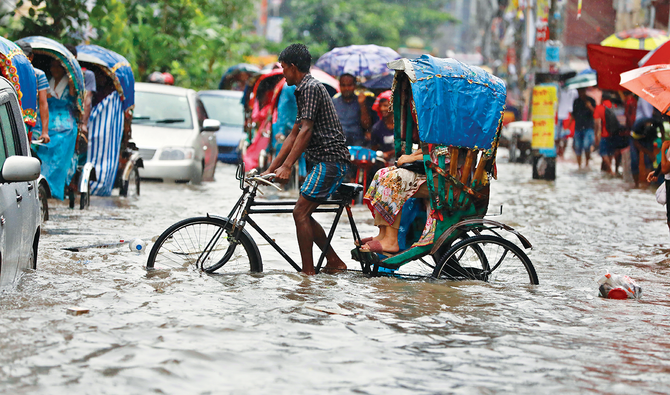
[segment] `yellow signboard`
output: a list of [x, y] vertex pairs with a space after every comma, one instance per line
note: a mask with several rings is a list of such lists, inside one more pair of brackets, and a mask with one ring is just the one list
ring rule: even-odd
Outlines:
[[534, 87], [532, 97], [532, 117], [533, 127], [532, 148], [537, 149], [545, 148], [550, 149], [555, 148], [554, 142], [555, 122], [556, 113], [558, 102], [556, 86], [548, 85], [545, 86], [542, 85]]

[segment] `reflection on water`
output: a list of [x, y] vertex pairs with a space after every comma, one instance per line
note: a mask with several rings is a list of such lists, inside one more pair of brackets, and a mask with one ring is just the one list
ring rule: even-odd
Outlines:
[[[556, 183], [530, 180], [530, 166], [499, 164], [500, 179], [493, 184], [491, 207], [504, 205], [503, 215], [494, 219], [512, 225], [534, 243], [529, 255], [535, 264], [541, 286], [506, 286], [471, 282], [451, 283], [368, 277], [355, 273], [308, 278], [296, 273], [257, 236], [263, 256], [265, 274], [205, 275], [193, 269], [144, 271], [145, 256], [132, 253], [120, 240], [155, 237], [176, 220], [209, 212], [225, 215], [238, 196], [230, 187], [235, 169], [220, 165], [216, 183], [201, 186], [143, 184], [143, 196], [136, 201], [94, 197], [90, 211], [69, 210], [64, 203], [56, 203], [42, 236], [37, 271], [27, 273], [16, 287], [3, 290], [0, 301], [0, 393], [247, 393], [253, 391], [280, 393], [351, 392], [371, 394], [498, 393], [666, 393], [670, 390], [669, 359], [669, 242], [663, 207], [656, 204], [652, 192], [629, 189], [618, 179], [603, 179], [596, 171], [578, 172], [573, 164], [560, 163]], [[598, 298], [595, 277], [608, 269], [635, 278], [645, 291], [640, 301], [615, 301]], [[259, 223], [295, 258], [299, 256], [290, 215], [257, 217]], [[341, 223], [334, 241], [335, 250], [355, 269], [355, 263], [348, 260], [352, 242], [345, 222]], [[354, 208], [363, 234], [374, 232], [365, 208]], [[88, 308], [90, 313], [74, 317], [65, 312], [70, 305]], [[71, 252], [64, 247], [90, 247]]]

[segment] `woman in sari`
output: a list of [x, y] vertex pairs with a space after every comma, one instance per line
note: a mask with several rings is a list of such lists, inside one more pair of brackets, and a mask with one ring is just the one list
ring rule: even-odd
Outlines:
[[[49, 135], [51, 140], [46, 144], [37, 146], [37, 154], [42, 162], [41, 171], [48, 182], [53, 197], [64, 200], [66, 186], [68, 186], [76, 170], [76, 158], [74, 154], [78, 128], [76, 106], [76, 97], [75, 88], [66, 71], [57, 59], [52, 59], [50, 65], [51, 76], [49, 83], [51, 89], [47, 99], [49, 110]], [[41, 130], [41, 124], [38, 118], [35, 130]]]

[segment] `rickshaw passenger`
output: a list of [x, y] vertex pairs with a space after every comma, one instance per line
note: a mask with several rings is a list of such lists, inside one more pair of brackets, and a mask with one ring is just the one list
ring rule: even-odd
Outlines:
[[[372, 182], [363, 199], [374, 216], [374, 225], [380, 228], [377, 236], [363, 239], [362, 250], [366, 252], [380, 252], [395, 253], [399, 251], [398, 234], [401, 218], [402, 207], [409, 198], [416, 197], [420, 189], [426, 183], [426, 176], [407, 169], [391, 166], [379, 170], [375, 175]], [[411, 154], [400, 156], [397, 161], [397, 166], [422, 160], [424, 155], [418, 150]]]
[[42, 173], [48, 181], [53, 197], [63, 200], [65, 188], [70, 182], [76, 169], [76, 157], [74, 153], [78, 127], [75, 112], [75, 105], [76, 95], [74, 87], [67, 75], [65, 70], [58, 60], [53, 59], [50, 64], [51, 78], [49, 82], [53, 96], [48, 98], [49, 114], [49, 133], [51, 140], [49, 144], [37, 146], [37, 153], [42, 161]]
[[[317, 207], [339, 187], [347, 171], [349, 163], [349, 153], [345, 144], [345, 137], [332, 101], [325, 87], [311, 76], [309, 72], [311, 57], [307, 48], [302, 44], [291, 44], [281, 52], [279, 58], [287, 84], [297, 86], [295, 94], [298, 110], [296, 121], [277, 156], [264, 174], [276, 173], [276, 181], [287, 182], [291, 174], [292, 167], [304, 150], [306, 159], [313, 165], [302, 186], [300, 196], [293, 211], [302, 261], [302, 273], [310, 275], [315, 274], [312, 251], [314, 242], [323, 250], [327, 245], [327, 238], [322, 226], [311, 216]], [[327, 263], [323, 271], [345, 270], [346, 266], [331, 247], [326, 254]]]

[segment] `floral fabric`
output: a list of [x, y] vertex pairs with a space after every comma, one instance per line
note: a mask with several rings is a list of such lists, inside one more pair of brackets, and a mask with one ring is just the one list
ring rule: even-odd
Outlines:
[[376, 173], [370, 186], [364, 197], [364, 201], [370, 209], [374, 217], [375, 212], [379, 213], [387, 223], [392, 224], [408, 198], [415, 194], [420, 187], [426, 180], [425, 175], [421, 175], [411, 171], [391, 166], [392, 167], [382, 168]]

